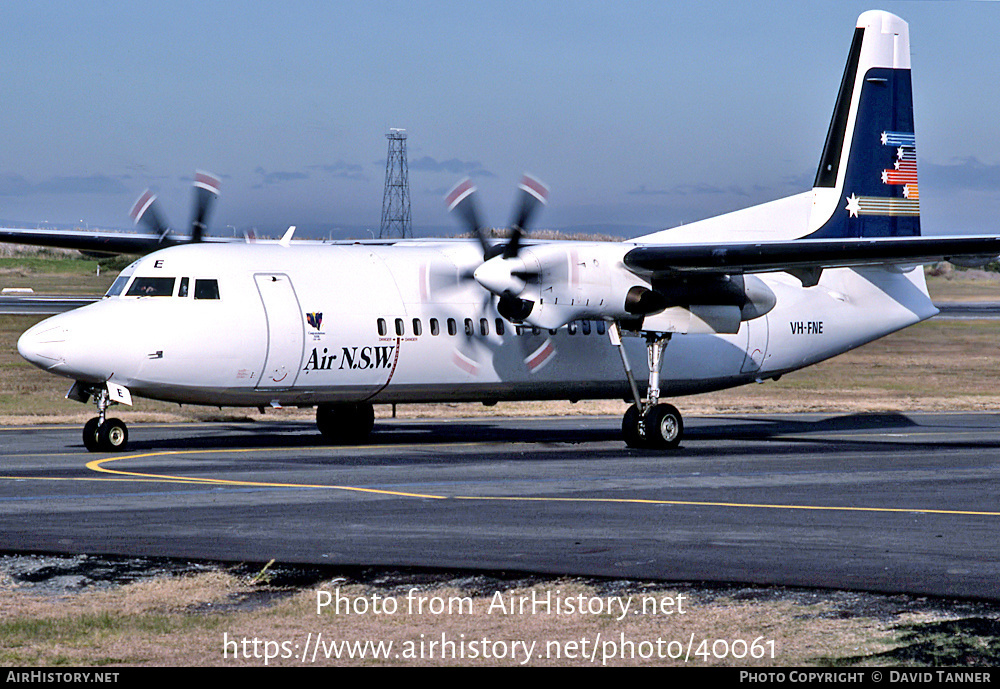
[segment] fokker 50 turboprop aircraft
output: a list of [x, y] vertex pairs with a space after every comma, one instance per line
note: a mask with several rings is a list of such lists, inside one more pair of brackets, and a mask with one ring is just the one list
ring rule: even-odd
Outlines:
[[720, 389], [775, 377], [834, 356], [935, 315], [919, 264], [950, 258], [987, 260], [1000, 253], [1000, 237], [921, 237], [907, 23], [890, 14], [874, 10], [860, 16], [812, 191], [623, 243], [529, 241], [521, 231], [547, 190], [531, 177], [521, 182], [521, 203], [509, 241], [493, 244], [476, 216], [472, 184], [462, 183], [447, 198], [480, 240], [430, 240], [295, 246], [288, 235], [279, 244], [185, 244], [151, 253], [124, 270], [101, 302], [41, 321], [21, 336], [17, 349], [31, 363], [74, 381], [68, 396], [82, 402], [95, 399], [99, 415], [84, 426], [83, 441], [89, 450], [122, 450], [128, 442], [125, 423], [106, 416], [110, 404], [131, 404], [132, 395], [181, 403], [244, 406], [316, 406], [319, 430], [335, 442], [363, 441], [373, 427], [373, 403], [618, 398], [633, 401], [621, 424], [629, 447], [675, 447], [682, 437], [682, 415], [660, 398]]

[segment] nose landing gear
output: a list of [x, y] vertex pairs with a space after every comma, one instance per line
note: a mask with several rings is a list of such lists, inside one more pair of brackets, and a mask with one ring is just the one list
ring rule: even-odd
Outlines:
[[126, 449], [128, 442], [128, 430], [126, 424], [119, 418], [106, 418], [106, 410], [112, 403], [107, 388], [100, 388], [92, 391], [98, 410], [98, 416], [91, 419], [83, 426], [83, 442], [87, 450], [91, 452], [120, 452]]

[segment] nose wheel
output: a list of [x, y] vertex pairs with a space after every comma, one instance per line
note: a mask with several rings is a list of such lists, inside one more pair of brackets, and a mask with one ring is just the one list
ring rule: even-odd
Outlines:
[[83, 431], [83, 442], [89, 452], [120, 452], [126, 449], [128, 442], [128, 430], [126, 425], [122, 420], [115, 418], [106, 419], [102, 422], [99, 417], [94, 417], [85, 424]]
[[106, 418], [106, 410], [112, 403], [106, 388], [94, 392], [95, 400], [98, 410], [98, 416], [91, 419], [83, 426], [83, 442], [87, 450], [91, 452], [118, 452], [123, 451], [127, 448], [128, 440], [128, 430], [126, 424], [119, 418]]

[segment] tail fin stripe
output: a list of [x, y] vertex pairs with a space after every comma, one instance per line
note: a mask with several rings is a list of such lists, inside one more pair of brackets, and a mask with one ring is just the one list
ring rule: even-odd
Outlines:
[[917, 198], [910, 199], [902, 198], [859, 196], [853, 195], [847, 199], [846, 209], [851, 217], [871, 215], [876, 216], [919, 216], [919, 202]]
[[904, 146], [915, 147], [915, 133], [896, 132], [884, 131], [882, 134], [882, 144], [892, 146]]

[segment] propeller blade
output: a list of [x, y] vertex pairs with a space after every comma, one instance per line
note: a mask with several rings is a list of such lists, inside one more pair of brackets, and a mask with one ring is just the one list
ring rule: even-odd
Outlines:
[[457, 213], [470, 233], [479, 240], [485, 259], [493, 250], [487, 232], [480, 219], [475, 201], [475, 197], [477, 189], [470, 178], [465, 178], [455, 185], [447, 195], [445, 200], [449, 211]]
[[194, 183], [195, 193], [195, 201], [191, 229], [191, 242], [201, 242], [207, 228], [207, 220], [215, 200], [218, 197], [221, 183], [217, 177], [204, 171], [196, 171]]
[[503, 258], [514, 258], [519, 254], [521, 239], [527, 227], [531, 217], [540, 205], [546, 205], [549, 191], [548, 187], [538, 179], [528, 174], [524, 174], [518, 186], [519, 191], [517, 211], [511, 225], [511, 237], [506, 246], [503, 253]]
[[156, 202], [156, 195], [148, 189], [137, 199], [130, 212], [130, 216], [136, 225], [141, 222], [152, 231], [160, 236], [161, 241], [171, 231], [159, 212]]
[[518, 257], [521, 241], [523, 233], [519, 226], [512, 226], [510, 238], [504, 248], [502, 255], [504, 259], [510, 259]]
[[542, 275], [540, 271], [529, 270], [525, 269], [526, 270], [512, 270], [511, 275], [527, 284], [540, 284], [541, 282]]

